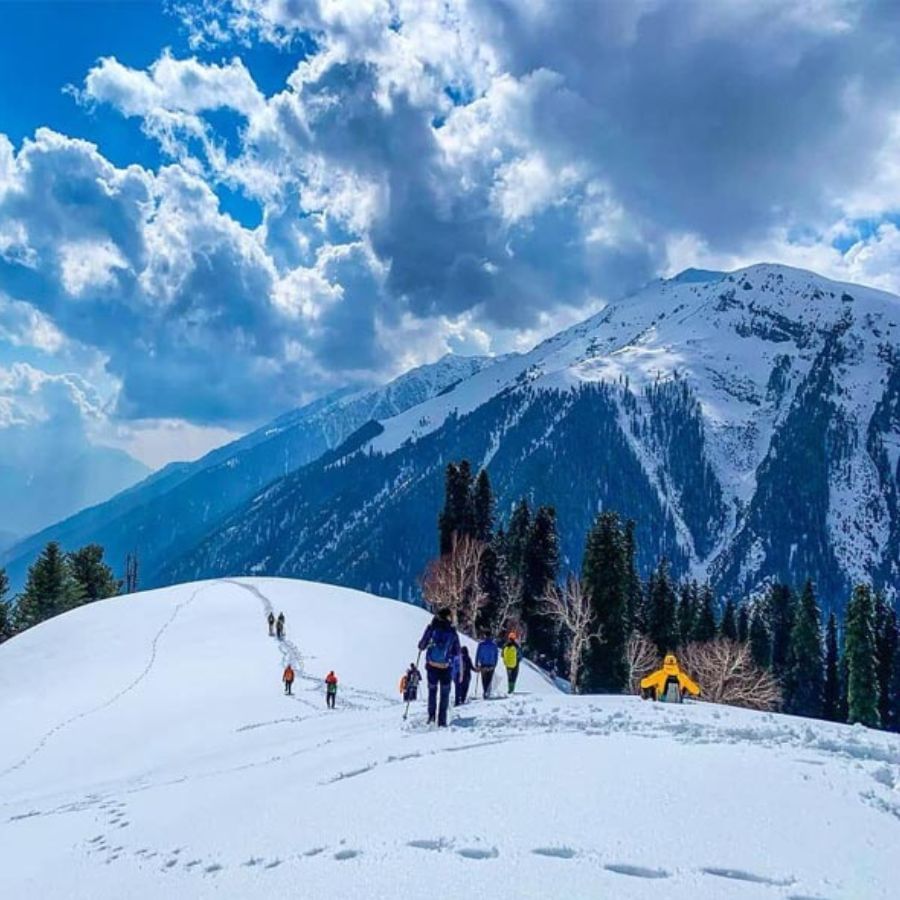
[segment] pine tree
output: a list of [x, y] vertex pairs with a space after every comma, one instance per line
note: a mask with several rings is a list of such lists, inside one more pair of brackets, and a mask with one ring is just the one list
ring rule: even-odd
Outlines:
[[876, 661], [879, 695], [879, 714], [882, 723], [888, 723], [891, 716], [891, 688], [895, 653], [898, 643], [897, 616], [882, 594], [877, 594], [875, 602], [875, 625]]
[[471, 466], [468, 461], [464, 460], [458, 464], [449, 463], [445, 472], [445, 495], [444, 506], [439, 516], [439, 548], [442, 557], [452, 551], [454, 535], [463, 536], [472, 536], [474, 532], [474, 511]]
[[742, 643], [749, 641], [750, 623], [750, 610], [749, 606], [746, 602], [742, 603], [738, 611], [737, 625], [738, 631], [738, 641]]
[[715, 597], [711, 587], [707, 582], [700, 590], [698, 610], [695, 621], [692, 639], [697, 642], [707, 642], [715, 639], [717, 632], [717, 628], [715, 608]]
[[841, 708], [840, 661], [838, 639], [837, 620], [833, 611], [829, 616], [826, 629], [825, 650], [825, 673], [823, 695], [823, 717], [830, 721], [841, 721]]
[[71, 576], [68, 563], [57, 542], [49, 542], [35, 562], [29, 569], [25, 588], [18, 601], [16, 609], [16, 629], [26, 629], [77, 606], [81, 602], [82, 593], [80, 587]]
[[495, 516], [495, 502], [489, 477], [486, 469], [481, 469], [476, 479], [473, 494], [474, 538], [487, 543], [492, 540]]
[[870, 587], [859, 584], [854, 590], [851, 600], [847, 607], [845, 645], [845, 655], [847, 662], [847, 694], [848, 712], [847, 721], [851, 724], [860, 723], [869, 727], [878, 727], [880, 723], [875, 636], [875, 604]]
[[622, 692], [628, 688], [628, 669], [625, 652], [628, 634], [625, 629], [627, 602], [627, 586], [624, 541], [618, 515], [613, 512], [604, 512], [598, 516], [588, 535], [583, 564], [583, 587], [590, 600], [593, 612], [592, 631], [600, 630], [600, 641], [594, 641], [586, 656], [583, 683], [586, 692]]
[[699, 588], [696, 581], [683, 581], [680, 587], [677, 615], [677, 625], [680, 644], [684, 645], [693, 640], [697, 609]]
[[766, 605], [769, 620], [768, 622], [772, 644], [772, 672], [779, 678], [783, 677], [788, 665], [788, 655], [795, 612], [796, 600], [793, 592], [788, 585], [780, 584], [774, 584], [769, 592]]
[[805, 585], [795, 612], [788, 653], [788, 658], [784, 681], [784, 705], [787, 712], [798, 715], [820, 718], [823, 712], [824, 700], [824, 665], [822, 648], [821, 615], [812, 582], [808, 580]]
[[626, 630], [629, 634], [637, 627], [641, 608], [643, 603], [643, 585], [637, 569], [637, 547], [634, 520], [628, 519], [625, 524], [623, 538], [623, 543], [625, 558], [625, 567], [627, 606], [626, 619]]
[[656, 646], [661, 656], [672, 650], [677, 643], [676, 628], [677, 622], [676, 618], [677, 606], [676, 594], [670, 577], [668, 560], [663, 558], [651, 576], [647, 591], [647, 635]]
[[80, 587], [84, 602], [91, 602], [117, 595], [122, 587], [122, 582], [117, 580], [111, 568], [103, 561], [104, 551], [99, 544], [90, 544], [68, 555], [68, 562], [71, 575]]
[[479, 609], [476, 618], [476, 628], [479, 635], [486, 634], [493, 634], [500, 626], [499, 618], [501, 609], [503, 585], [503, 573], [502, 558], [498, 550], [502, 543], [502, 530], [487, 546], [482, 556], [478, 574], [479, 578], [479, 585], [485, 597], [485, 601]]
[[536, 655], [547, 660], [555, 660], [558, 652], [558, 629], [553, 620], [545, 616], [541, 609], [542, 599], [548, 589], [557, 579], [560, 561], [555, 509], [542, 505], [536, 512], [526, 544], [523, 563], [524, 575], [522, 594], [522, 614], [526, 628], [528, 648]]
[[505, 539], [505, 550], [504, 554], [509, 574], [514, 577], [524, 578], [524, 565], [525, 553], [532, 526], [530, 509], [527, 500], [523, 499], [515, 506], [509, 521]]
[[890, 690], [890, 700], [889, 719], [886, 725], [889, 729], [895, 732], [900, 732], [900, 643], [899, 641], [895, 650]]
[[737, 641], [739, 637], [736, 604], [730, 597], [725, 604], [720, 625], [720, 633], [723, 638], [734, 641]]
[[9, 589], [9, 580], [5, 569], [0, 568], [0, 643], [10, 638], [13, 634], [13, 629], [12, 612], [9, 604], [7, 600], [7, 596]]
[[772, 640], [762, 605], [757, 604], [751, 614], [749, 632], [749, 640], [752, 658], [756, 664], [770, 670], [772, 663]]

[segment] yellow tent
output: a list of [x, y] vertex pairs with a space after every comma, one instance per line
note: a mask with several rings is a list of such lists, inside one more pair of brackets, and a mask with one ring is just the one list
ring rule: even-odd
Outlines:
[[663, 667], [642, 679], [640, 685], [642, 699], [656, 699], [669, 702], [681, 702], [686, 692], [694, 696], [700, 696], [700, 688], [688, 675], [681, 670], [674, 654], [667, 654], [664, 660]]

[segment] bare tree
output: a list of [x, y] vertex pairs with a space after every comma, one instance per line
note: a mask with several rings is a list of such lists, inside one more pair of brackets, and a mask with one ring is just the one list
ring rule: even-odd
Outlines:
[[509, 575], [502, 580], [500, 598], [495, 627], [499, 629], [514, 630], [521, 633], [523, 629], [519, 614], [521, 607], [523, 583], [522, 577], [518, 575]]
[[593, 628], [592, 611], [590, 601], [583, 589], [580, 579], [570, 573], [564, 586], [552, 585], [541, 600], [541, 610], [544, 615], [558, 623], [569, 636], [567, 659], [568, 677], [574, 693], [578, 693], [579, 677], [584, 655], [591, 642], [602, 640], [600, 629]]
[[486, 599], [480, 583], [479, 573], [486, 544], [470, 537], [454, 534], [451, 552], [429, 563], [421, 580], [422, 591], [427, 604], [433, 610], [449, 608], [462, 631], [470, 632], [474, 625], [477, 614]]
[[779, 708], [781, 701], [781, 690], [775, 677], [767, 670], [753, 662], [749, 644], [724, 639], [708, 642], [695, 642], [687, 645], [679, 652], [679, 661], [700, 685], [703, 699], [713, 702], [766, 711]]
[[628, 667], [628, 681], [631, 691], [636, 694], [640, 692], [640, 684], [641, 680], [659, 667], [660, 659], [658, 651], [654, 643], [641, 633], [634, 630], [626, 643], [626, 663]]

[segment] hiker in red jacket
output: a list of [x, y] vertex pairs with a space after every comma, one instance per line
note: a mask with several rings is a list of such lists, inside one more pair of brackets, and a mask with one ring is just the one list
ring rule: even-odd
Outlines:
[[285, 688], [285, 695], [292, 695], [292, 685], [295, 678], [295, 673], [289, 662], [284, 671], [283, 676], [283, 680]]
[[326, 676], [325, 682], [326, 686], [326, 703], [328, 708], [333, 709], [335, 708], [335, 704], [338, 684], [338, 679], [333, 670]]

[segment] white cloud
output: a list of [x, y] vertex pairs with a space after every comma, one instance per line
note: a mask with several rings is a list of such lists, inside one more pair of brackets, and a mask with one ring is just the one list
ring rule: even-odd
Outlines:
[[115, 269], [127, 269], [127, 264], [121, 252], [110, 240], [100, 241], [87, 240], [63, 243], [59, 248], [62, 284], [67, 292], [74, 297], [79, 297], [86, 291], [106, 288], [115, 283]]

